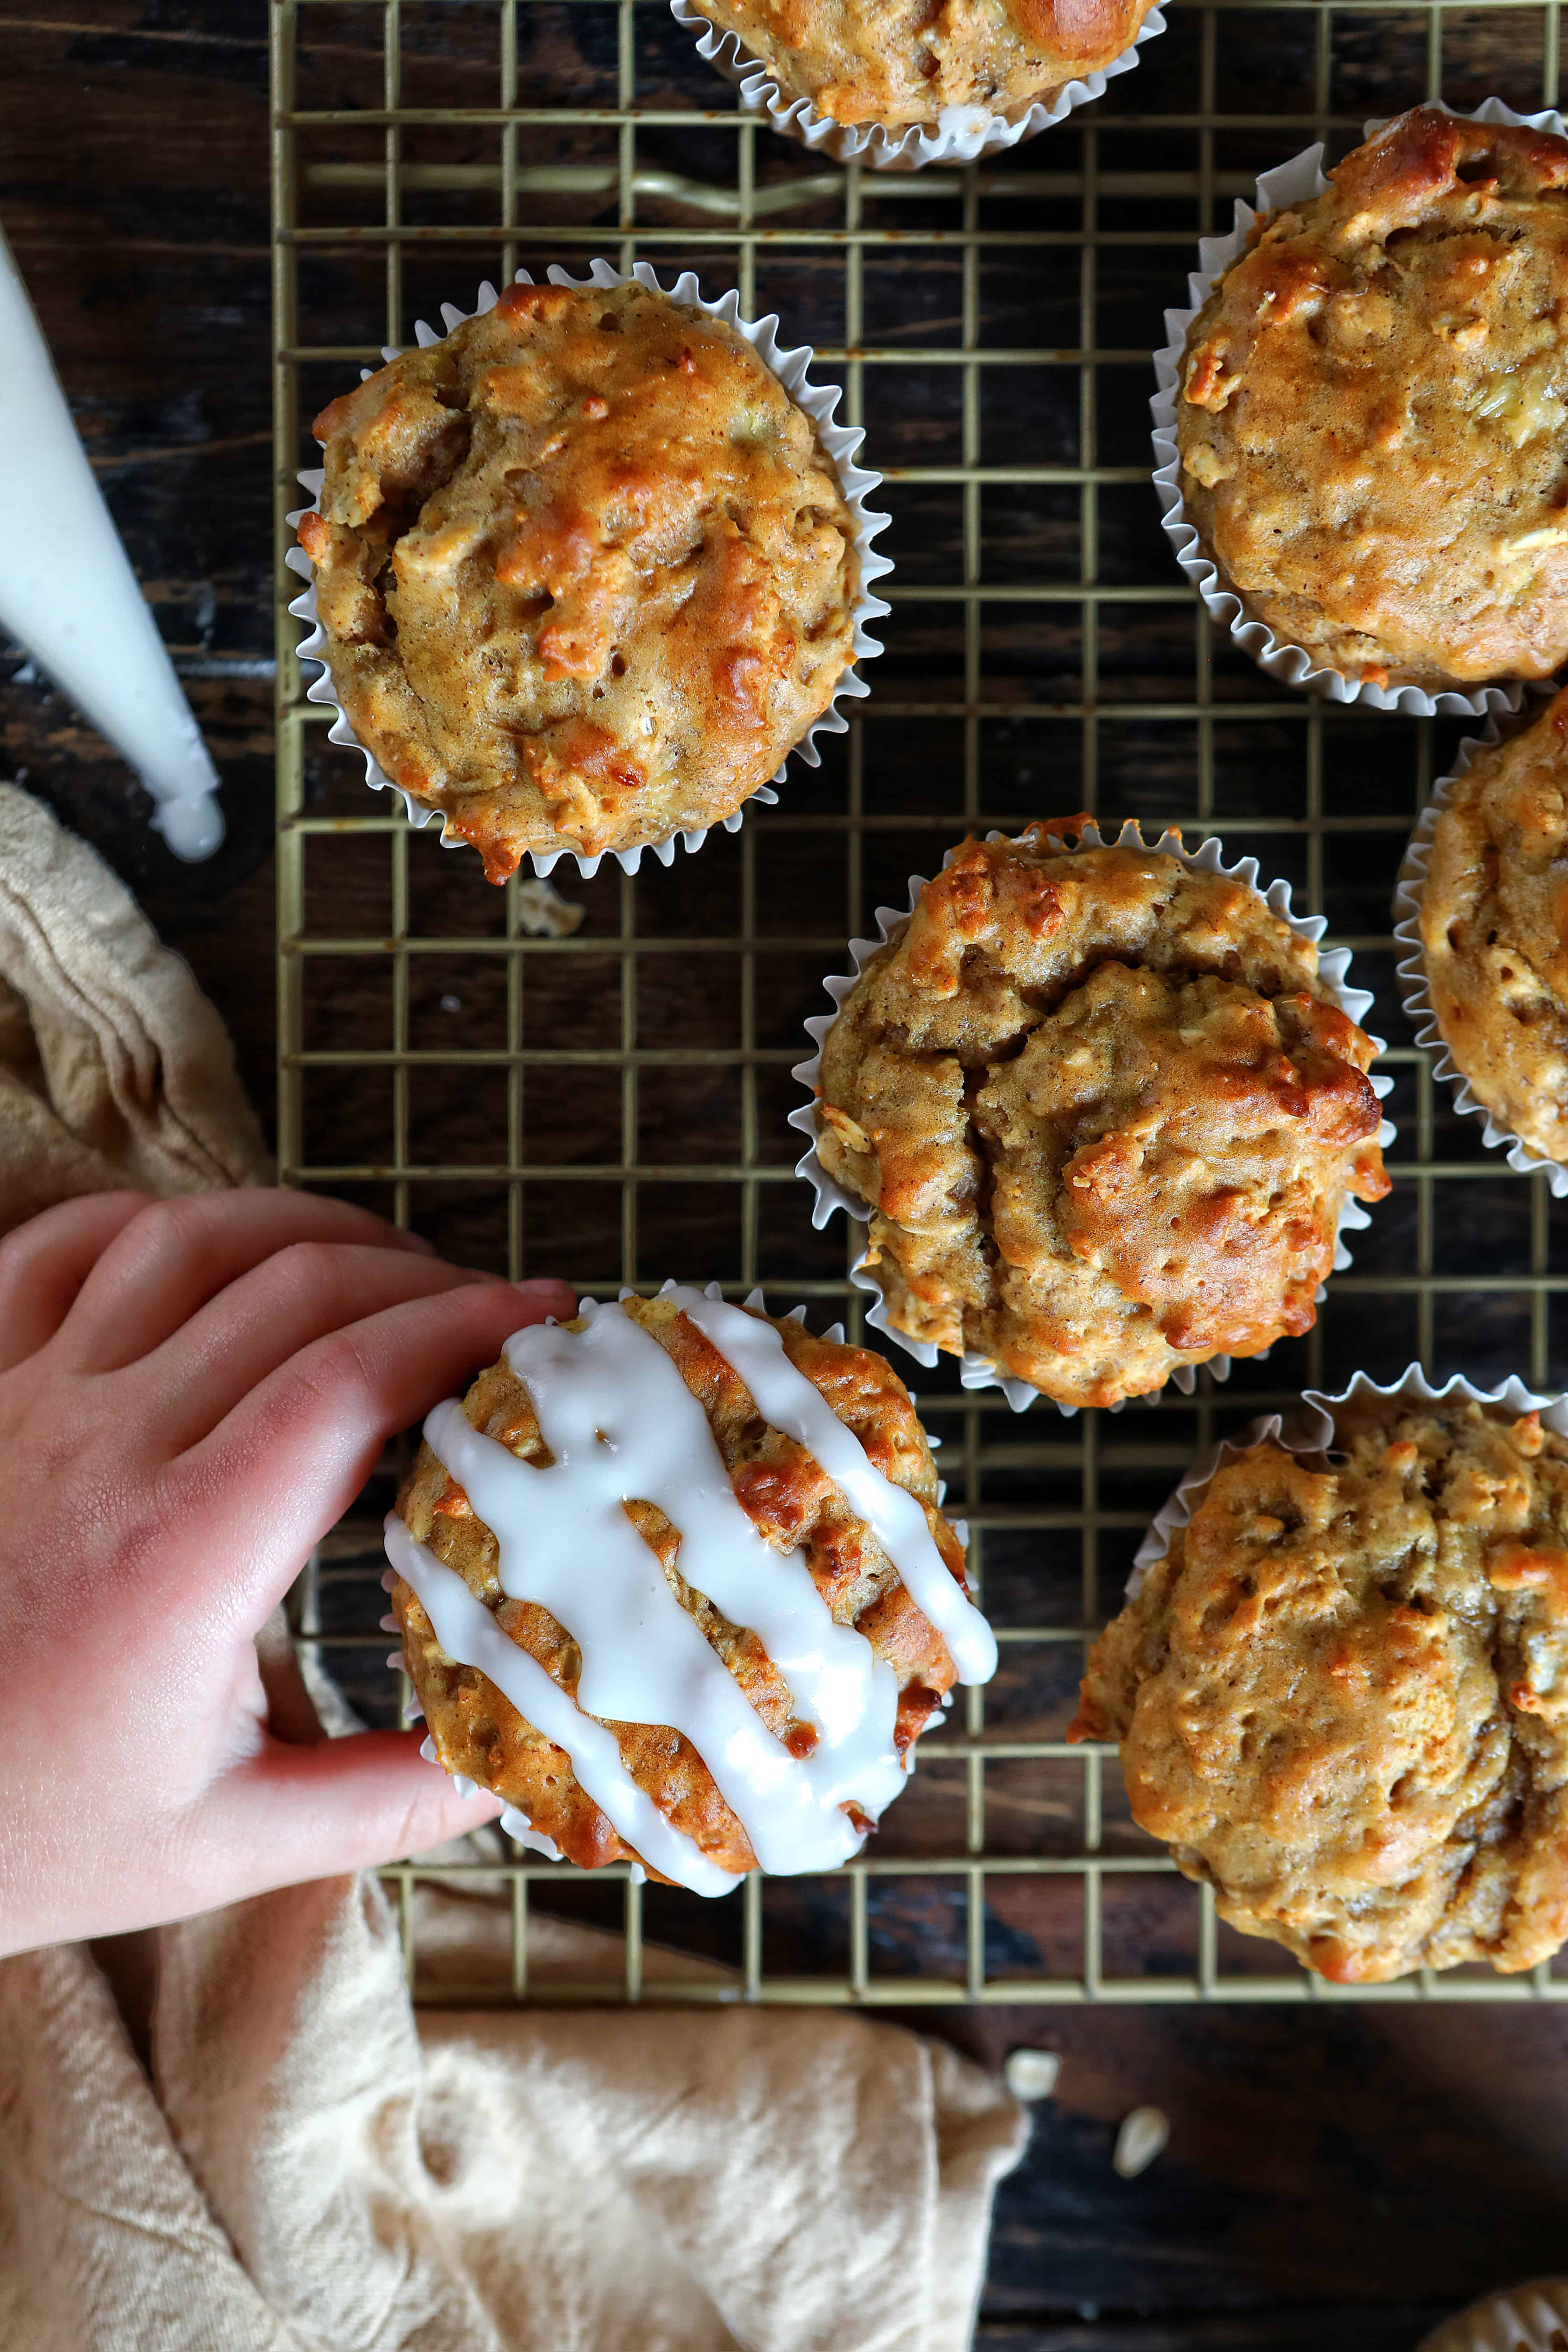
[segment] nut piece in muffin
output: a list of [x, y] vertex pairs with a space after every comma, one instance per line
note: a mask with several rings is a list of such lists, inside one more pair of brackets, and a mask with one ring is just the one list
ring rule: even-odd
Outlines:
[[1345, 1199], [1384, 1197], [1377, 1097], [1365, 1074], [1376, 1049], [1319, 976], [1317, 952], [1251, 887], [1141, 846], [1064, 847], [1091, 819], [1036, 824], [1016, 840], [967, 840], [921, 893], [911, 916], [866, 964], [823, 1043], [817, 1150], [822, 1166], [870, 1209], [868, 1258], [893, 1327], [911, 1338], [983, 1358], [1066, 1405], [1103, 1404], [1157, 1389], [1178, 1366], [1258, 1351], [1311, 1327]]
[[904, 1385], [878, 1356], [767, 1317], [668, 1286], [659, 1297], [592, 1308], [570, 1325], [521, 1331], [464, 1400], [437, 1408], [386, 1532], [393, 1599], [407, 1665], [441, 1762], [500, 1795], [531, 1830], [584, 1869], [627, 1858], [701, 1893], [722, 1892], [747, 1871], [831, 1867], [854, 1852], [904, 1781], [910, 1748], [958, 1676], [981, 1680], [994, 1667], [994, 1639], [965, 1597], [963, 1547], [940, 1510], [932, 1455]]
[[1437, 690], [1489, 679], [1545, 677], [1568, 656], [1568, 482], [1561, 454], [1568, 411], [1568, 141], [1535, 130], [1466, 121], [1421, 107], [1396, 119], [1336, 168], [1326, 194], [1263, 216], [1188, 332], [1177, 418], [1181, 491], [1203, 547], [1251, 616], [1347, 677]]
[[787, 99], [809, 99], [819, 113], [842, 124], [936, 125], [945, 110], [971, 108], [1016, 122], [1037, 102], [1049, 103], [1065, 85], [1108, 66], [1131, 45], [1155, 0], [942, 0], [934, 9], [924, 0], [693, 0], [715, 26], [736, 34], [748, 52], [764, 64]]
[[1453, 1058], [1482, 1105], [1532, 1150], [1553, 1160], [1568, 1161], [1568, 697], [1559, 695], [1535, 724], [1500, 746], [1482, 749], [1454, 785], [1436, 821], [1418, 916], [1426, 977], [1439, 1029]]
[[1241, 1931], [1284, 1944], [1307, 1966], [1336, 1982], [1366, 1982], [1482, 1959], [1509, 1973], [1544, 1960], [1568, 1937], [1568, 1443], [1525, 1416], [1472, 1402], [1405, 1403], [1374, 1397], [1335, 1410], [1337, 1454], [1300, 1456], [1268, 1441], [1225, 1461], [1132, 1599], [1093, 1645], [1072, 1737], [1119, 1739], [1130, 1802], [1138, 1823], [1170, 1844], [1184, 1874], [1215, 1886], [1219, 1914]]
[[357, 736], [389, 777], [481, 851], [489, 879], [505, 880], [525, 852], [600, 854], [663, 841], [678, 829], [711, 826], [739, 809], [827, 708], [852, 657], [858, 572], [854, 519], [816, 425], [735, 329], [635, 282], [614, 289], [512, 285], [491, 308], [426, 349], [409, 351], [323, 410], [313, 428], [326, 453], [320, 510], [302, 519], [299, 539], [312, 563], [333, 688]]

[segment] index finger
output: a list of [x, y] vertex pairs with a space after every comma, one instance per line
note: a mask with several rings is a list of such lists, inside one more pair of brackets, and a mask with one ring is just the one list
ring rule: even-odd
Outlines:
[[272, 1374], [169, 1470], [166, 1507], [200, 1524], [207, 1590], [215, 1594], [228, 1579], [230, 1606], [253, 1627], [286, 1591], [306, 1557], [354, 1500], [391, 1436], [408, 1427], [496, 1360], [506, 1339], [524, 1326], [574, 1312], [575, 1297], [568, 1285], [550, 1280], [512, 1285], [482, 1283], [399, 1304], [317, 1340]]
[[283, 1188], [247, 1188], [163, 1202], [147, 1201], [112, 1240], [83, 1284], [59, 1330], [59, 1360], [74, 1371], [111, 1371], [152, 1353], [221, 1291], [278, 1251], [300, 1241], [342, 1242], [433, 1254], [419, 1237], [395, 1228], [370, 1212], [326, 1195]]
[[85, 1194], [51, 1206], [0, 1237], [0, 1373], [24, 1361], [54, 1336], [103, 1251], [148, 1204], [146, 1195], [131, 1192]]

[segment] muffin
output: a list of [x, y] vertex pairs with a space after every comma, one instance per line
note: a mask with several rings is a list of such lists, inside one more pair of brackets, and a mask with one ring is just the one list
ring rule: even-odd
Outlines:
[[1345, 677], [1438, 692], [1486, 681], [1547, 677], [1568, 656], [1568, 535], [1560, 449], [1568, 414], [1568, 318], [1559, 295], [1568, 267], [1568, 141], [1535, 130], [1460, 120], [1421, 107], [1394, 121], [1334, 170], [1326, 194], [1264, 215], [1190, 327], [1175, 415], [1181, 490], [1202, 548], [1250, 616]]
[[319, 510], [301, 519], [299, 540], [311, 562], [333, 689], [357, 737], [390, 779], [481, 851], [489, 879], [505, 880], [524, 853], [598, 855], [653, 844], [732, 815], [827, 709], [852, 659], [859, 576], [855, 520], [816, 425], [733, 326], [636, 282], [582, 289], [520, 284], [431, 347], [407, 352], [323, 410], [313, 428], [326, 453]]
[[1473, 2303], [1430, 2332], [1415, 2348], [1415, 2352], [1553, 2352], [1554, 2345], [1568, 2343], [1568, 2278], [1535, 2278]]
[[853, 1853], [903, 1783], [913, 1745], [956, 1680], [985, 1680], [995, 1665], [994, 1639], [965, 1596], [963, 1546], [942, 1514], [931, 1454], [903, 1383], [875, 1354], [669, 1285], [658, 1298], [586, 1308], [574, 1323], [521, 1331], [463, 1401], [437, 1407], [386, 1531], [393, 1601], [406, 1662], [439, 1761], [506, 1799], [510, 1816], [584, 1869], [624, 1859], [703, 1894], [725, 1892], [748, 1872], [830, 1868]]
[[1426, 982], [1443, 1041], [1481, 1105], [1533, 1150], [1552, 1160], [1568, 1161], [1568, 693], [1563, 693], [1535, 724], [1500, 746], [1480, 749], [1445, 795], [1433, 827], [1417, 918]]
[[966, 840], [848, 990], [821, 1049], [817, 1155], [823, 1168], [869, 1211], [868, 1267], [883, 1295], [889, 1324], [913, 1340], [983, 1359], [1065, 1405], [1110, 1404], [1218, 1354], [1250, 1355], [1310, 1327], [1347, 1198], [1377, 1201], [1389, 1190], [1378, 1146], [1380, 1107], [1366, 1072], [1376, 1049], [1319, 973], [1316, 949], [1246, 883], [1140, 845], [1065, 849], [1089, 818], [1036, 824], [1017, 839]]
[[1267, 1441], [1224, 1460], [1132, 1599], [1093, 1645], [1070, 1738], [1117, 1738], [1134, 1819], [1170, 1845], [1183, 1872], [1214, 1885], [1220, 1915], [1241, 1931], [1284, 1944], [1308, 1967], [1336, 1982], [1372, 1982], [1482, 1959], [1509, 1973], [1546, 1959], [1568, 1936], [1568, 1442], [1525, 1415], [1472, 1402], [1415, 1402], [1373, 1394], [1335, 1410], [1335, 1454], [1301, 1456]]
[[843, 125], [936, 126], [946, 110], [962, 108], [1016, 122], [1038, 103], [1048, 105], [1068, 83], [1104, 69], [1132, 45], [1155, 0], [943, 0], [935, 10], [920, 0], [692, 0], [700, 14], [721, 32], [730, 32], [765, 66], [786, 100], [808, 100], [822, 116]]

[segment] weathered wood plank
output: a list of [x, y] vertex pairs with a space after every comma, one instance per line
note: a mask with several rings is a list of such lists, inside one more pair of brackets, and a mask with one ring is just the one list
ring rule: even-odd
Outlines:
[[1328, 2302], [1315, 2308], [1278, 2308], [1237, 2314], [1191, 2313], [1174, 2322], [1156, 2316], [1090, 2312], [1075, 2318], [1045, 2318], [1026, 2324], [982, 2322], [975, 2337], [976, 2352], [1409, 2352], [1446, 2315], [1446, 2307], [1414, 2304], [1352, 2306]]
[[[952, 2028], [963, 2046], [995, 2063], [1018, 2042], [1042, 2043], [1062, 2053], [1057, 2096], [1038, 2109], [1027, 2163], [999, 2194], [986, 2311], [995, 2320], [1089, 2302], [1101, 2311], [1211, 2314], [1351, 2303], [1460, 2306], [1503, 2282], [1563, 2270], [1568, 2248], [1568, 2016], [1557, 2009], [1496, 2010], [1438, 2004], [1420, 2008], [1166, 2011], [964, 2014]], [[1123, 2182], [1110, 2167], [1117, 2124], [1133, 2106], [1157, 2105], [1171, 2120], [1170, 2145], [1143, 2176]]]

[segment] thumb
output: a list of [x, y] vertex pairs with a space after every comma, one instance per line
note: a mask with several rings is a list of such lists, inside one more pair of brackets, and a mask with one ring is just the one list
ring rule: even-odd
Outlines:
[[386, 1864], [431, 1850], [498, 1819], [502, 1801], [485, 1790], [463, 1798], [444, 1769], [422, 1758], [420, 1732], [369, 1731], [300, 1748], [268, 1736], [255, 1754], [210, 1790], [204, 1804], [216, 1839], [246, 1883], [234, 1889], [234, 1896]]

